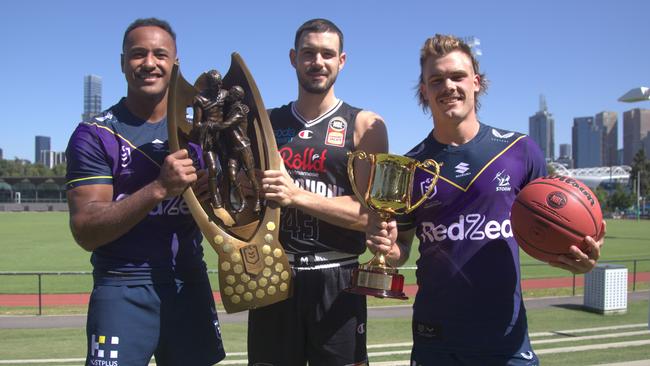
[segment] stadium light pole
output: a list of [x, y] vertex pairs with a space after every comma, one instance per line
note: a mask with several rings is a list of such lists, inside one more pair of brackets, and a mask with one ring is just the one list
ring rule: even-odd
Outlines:
[[[650, 101], [650, 88], [642, 86], [641, 87], [637, 87], [630, 90], [622, 96], [618, 98], [618, 101], [628, 103], [633, 103], [646, 101]], [[637, 221], [641, 220], [640, 219], [640, 205], [641, 201], [640, 188], [640, 171], [637, 171], [637, 180], [636, 184], [637, 192]]]

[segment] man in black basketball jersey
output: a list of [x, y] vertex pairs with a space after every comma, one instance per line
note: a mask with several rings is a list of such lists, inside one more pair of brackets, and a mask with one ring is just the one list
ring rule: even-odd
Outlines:
[[[326, 19], [313, 19], [303, 24], [296, 32], [294, 48], [290, 52], [291, 65], [295, 68], [299, 84], [297, 100], [269, 112], [286, 171], [264, 171], [262, 182], [262, 191], [265, 199], [279, 203], [282, 207], [280, 238], [289, 258], [294, 273], [293, 296], [286, 301], [249, 312], [248, 356], [250, 365], [312, 365], [367, 365], [366, 336], [366, 297], [342, 291], [350, 285], [351, 271], [358, 266], [358, 256], [365, 251], [365, 229], [369, 215], [354, 195], [347, 173], [347, 151], [361, 150], [371, 153], [387, 152], [387, 133], [383, 120], [375, 113], [354, 108], [335, 97], [333, 86], [347, 59], [343, 49], [343, 35], [336, 25]], [[367, 182], [368, 171], [359, 166], [356, 182]]]

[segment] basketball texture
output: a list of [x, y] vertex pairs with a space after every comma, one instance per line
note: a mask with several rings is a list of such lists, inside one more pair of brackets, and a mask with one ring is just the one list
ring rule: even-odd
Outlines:
[[541, 261], [548, 262], [555, 259], [559, 254], [569, 254], [569, 249], [573, 244], [585, 252], [588, 247], [584, 242], [585, 235], [598, 240], [602, 227], [602, 214], [599, 202], [594, 194], [588, 187], [578, 180], [570, 177], [554, 175], [535, 179], [523, 188], [517, 196], [513, 204], [511, 214], [511, 223], [514, 236], [520, 247], [529, 255]]

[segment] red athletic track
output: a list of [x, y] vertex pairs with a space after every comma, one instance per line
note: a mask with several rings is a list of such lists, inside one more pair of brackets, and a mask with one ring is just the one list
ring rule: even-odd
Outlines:
[[[44, 294], [41, 298], [41, 306], [82, 306], [88, 304], [89, 296], [88, 292], [80, 294]], [[521, 281], [524, 290], [548, 288], [564, 288], [573, 286], [573, 277], [564, 277], [560, 278], [530, 279]], [[38, 294], [0, 294], [0, 306], [5, 307], [32, 306], [38, 306]], [[636, 282], [650, 282], [650, 272], [636, 273]], [[404, 290], [407, 296], [411, 297], [415, 295], [417, 289], [417, 285], [407, 285]], [[584, 276], [576, 276], [576, 287], [580, 287], [584, 286]], [[217, 302], [221, 301], [219, 292], [215, 292], [214, 297]], [[631, 286], [633, 280], [632, 275], [628, 273], [628, 281]]]

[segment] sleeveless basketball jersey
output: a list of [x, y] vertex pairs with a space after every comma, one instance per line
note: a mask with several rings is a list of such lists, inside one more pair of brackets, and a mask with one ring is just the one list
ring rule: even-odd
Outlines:
[[[297, 111], [294, 102], [269, 111], [270, 116], [279, 150], [287, 170], [297, 186], [325, 197], [333, 197], [354, 194], [347, 173], [347, 153], [354, 150], [354, 141], [355, 119], [360, 110], [339, 100], [331, 109], [316, 119], [307, 122]], [[280, 240], [287, 252], [297, 254], [313, 254], [336, 251], [358, 255], [365, 251], [365, 237], [362, 232], [351, 230], [330, 224], [294, 208], [282, 208]]]
[[[443, 163], [441, 174], [431, 197], [410, 214], [397, 217], [400, 231], [415, 229], [420, 243], [416, 275], [419, 288], [414, 305], [414, 340], [426, 342], [428, 347], [446, 351], [469, 351], [481, 353], [512, 353], [520, 347], [527, 331], [527, 326], [520, 284], [519, 250], [510, 226], [510, 209], [517, 193], [530, 181], [546, 173], [545, 162], [540, 150], [530, 137], [518, 133], [496, 129], [481, 123], [478, 134], [469, 142], [459, 146], [445, 145], [438, 142], [430, 134], [406, 155], [421, 161], [431, 158]], [[413, 191], [414, 199], [421, 197], [431, 183], [431, 177], [419, 171], [414, 180]]]

